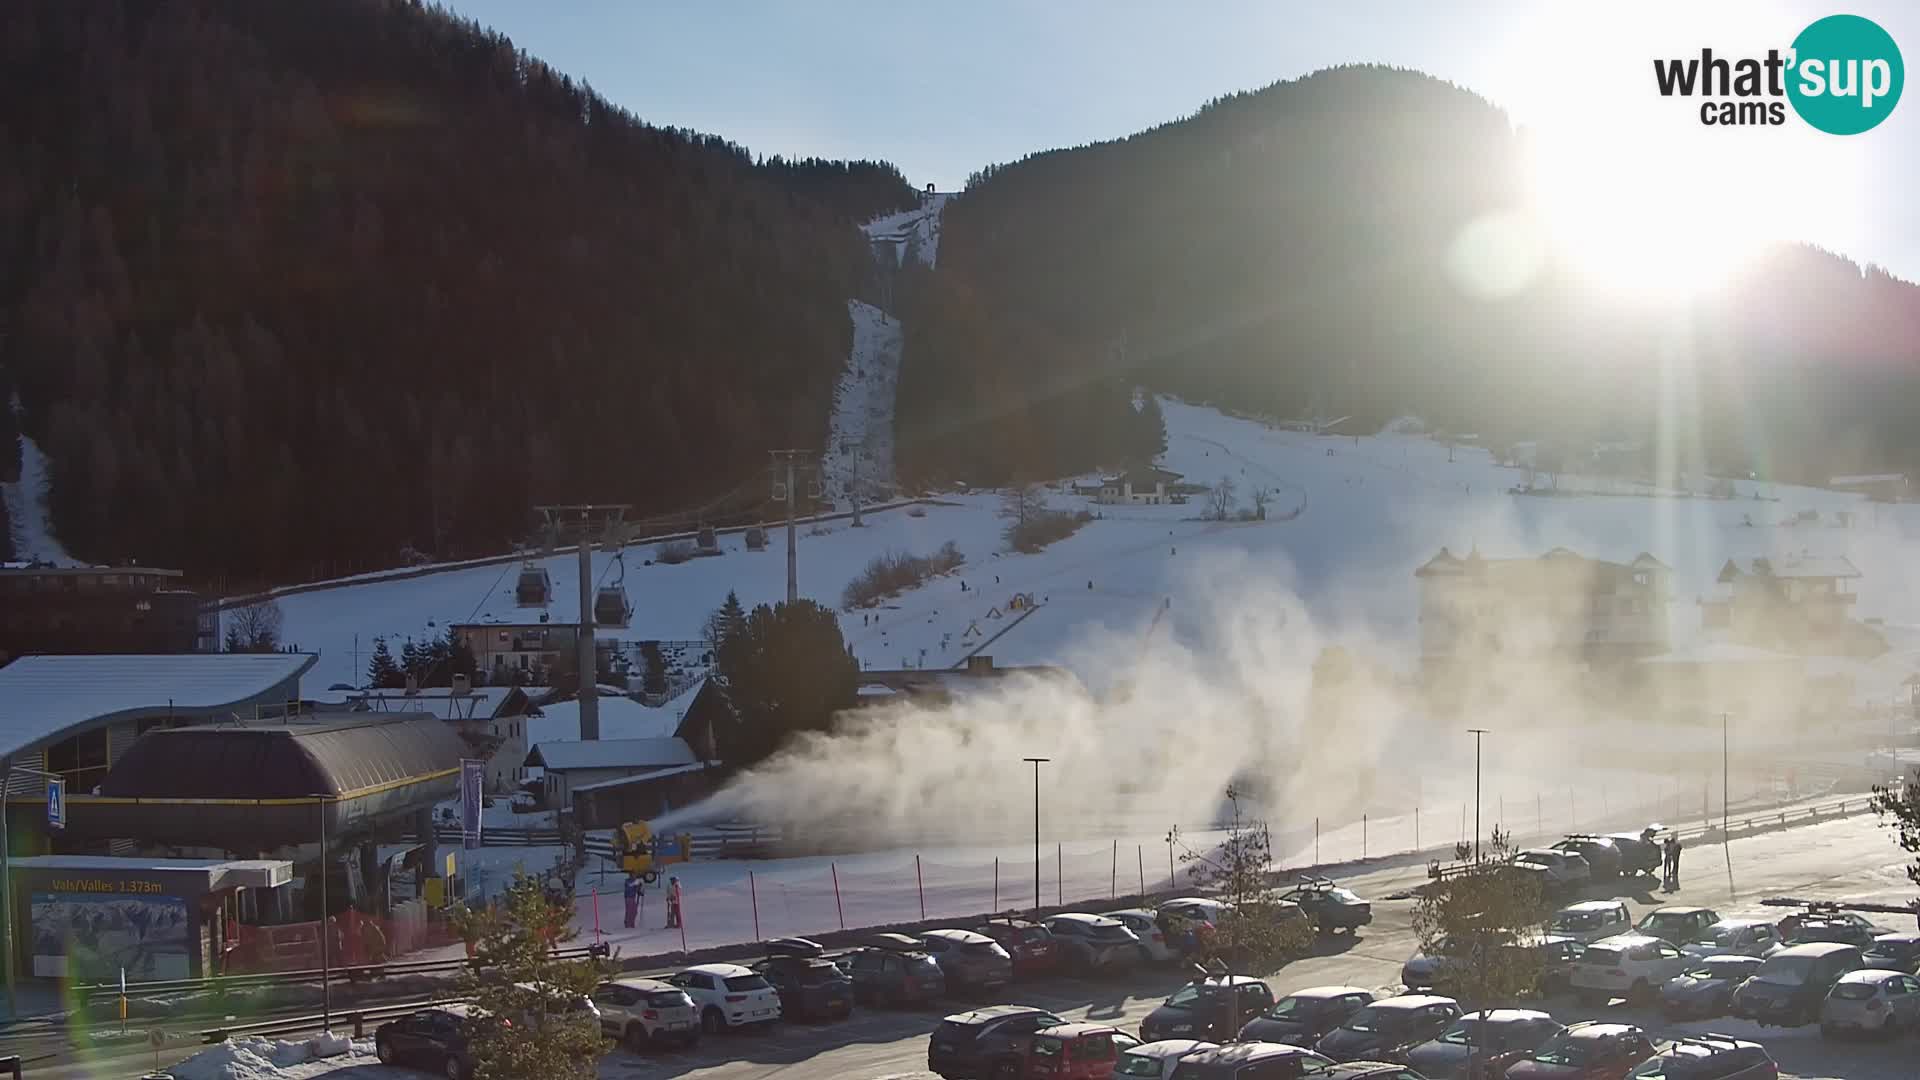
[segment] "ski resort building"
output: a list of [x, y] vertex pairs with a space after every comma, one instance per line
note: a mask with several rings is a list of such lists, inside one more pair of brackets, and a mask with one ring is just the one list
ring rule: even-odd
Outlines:
[[454, 624], [454, 630], [474, 655], [477, 667], [489, 685], [517, 680], [532, 685], [544, 685], [552, 671], [575, 653], [579, 629], [573, 624], [538, 621], [521, 623], [492, 622]]
[[218, 651], [217, 614], [202, 610], [202, 597], [181, 586], [181, 570], [134, 566], [63, 567], [17, 562], [0, 564], [0, 661], [27, 654], [156, 654]]
[[1430, 678], [1461, 666], [1482, 667], [1497, 660], [1526, 662], [1550, 657], [1592, 664], [1628, 661], [1668, 650], [1669, 567], [1645, 552], [1629, 563], [1606, 562], [1558, 547], [1536, 558], [1485, 559], [1476, 549], [1461, 558], [1445, 548], [1417, 570], [1422, 669]]
[[711, 763], [701, 761], [687, 741], [679, 738], [641, 738], [635, 739], [542, 742], [534, 747], [524, 762], [530, 768], [544, 769], [543, 798], [548, 809], [571, 807], [575, 792], [608, 782], [657, 777], [672, 769], [675, 776], [707, 769]]
[[1095, 501], [1102, 504], [1160, 505], [1169, 502], [1168, 486], [1180, 480], [1181, 474], [1155, 468], [1130, 470], [1115, 476], [1102, 476]]
[[1852, 586], [1862, 575], [1848, 558], [1837, 556], [1798, 556], [1778, 561], [1756, 556], [1744, 567], [1736, 560], [1728, 560], [1717, 577], [1723, 595], [1700, 600], [1703, 625], [1739, 643], [1806, 654], [1815, 653], [1873, 657], [1886, 651], [1885, 641], [1876, 631], [1848, 617], [1858, 598]]

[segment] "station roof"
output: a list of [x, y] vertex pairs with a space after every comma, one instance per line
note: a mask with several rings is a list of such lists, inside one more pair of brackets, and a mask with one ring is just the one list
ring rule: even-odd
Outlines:
[[157, 858], [68, 855], [44, 855], [12, 858], [9, 862], [14, 870], [38, 870], [73, 873], [184, 874], [204, 876], [206, 890], [211, 891], [230, 886], [270, 888], [291, 882], [292, 863], [285, 860], [257, 859], [238, 860]]
[[321, 795], [337, 798], [355, 797], [458, 772], [466, 746], [452, 726], [429, 716], [404, 718], [359, 714], [347, 720], [239, 725], [205, 725], [152, 731], [141, 737], [117, 762], [101, 785], [101, 795], [110, 798], [261, 800], [297, 800]]
[[316, 655], [299, 653], [226, 653], [147, 655], [29, 655], [0, 668], [0, 756], [10, 755], [78, 730], [134, 716], [149, 716], [172, 709], [190, 713], [235, 709], [265, 701], [282, 684], [305, 673], [316, 661]]

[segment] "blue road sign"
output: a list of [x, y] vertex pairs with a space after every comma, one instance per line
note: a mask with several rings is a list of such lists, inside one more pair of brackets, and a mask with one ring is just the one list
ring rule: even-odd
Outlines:
[[64, 780], [49, 778], [47, 782], [46, 799], [46, 813], [49, 829], [64, 829]]

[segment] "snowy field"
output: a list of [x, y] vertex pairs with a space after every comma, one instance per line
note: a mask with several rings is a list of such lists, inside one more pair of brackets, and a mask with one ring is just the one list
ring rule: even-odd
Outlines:
[[[62, 565], [77, 565], [52, 533], [44, 503], [47, 475], [47, 459], [33, 439], [20, 435], [19, 442], [21, 462], [19, 480], [11, 482], [0, 482], [0, 498], [4, 501], [11, 530], [14, 558], [21, 560], [37, 560]], [[10, 405], [16, 416], [21, 412], [21, 405], [16, 393]]]

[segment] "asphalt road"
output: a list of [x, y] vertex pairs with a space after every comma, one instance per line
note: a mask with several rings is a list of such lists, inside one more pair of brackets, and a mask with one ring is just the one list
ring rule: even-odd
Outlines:
[[[711, 1080], [863, 1080], [914, 1075], [924, 1070], [927, 1035], [943, 1016], [969, 1006], [956, 1000], [936, 1009], [887, 1011], [863, 1009], [841, 1024], [783, 1024], [769, 1030], [708, 1038], [694, 1051], [636, 1055], [617, 1050], [603, 1059], [601, 1077], [640, 1080], [659, 1078]], [[1893, 900], [1912, 896], [1893, 835], [1865, 816], [1739, 839], [1733, 843], [1733, 876], [1739, 891], [1730, 895], [1726, 865], [1719, 846], [1691, 848], [1683, 857], [1684, 889], [1673, 896], [1618, 890], [1637, 915], [1663, 902], [1712, 905], [1724, 916], [1769, 912], [1756, 901], [1775, 895]], [[1675, 1026], [1622, 1003], [1594, 1011], [1561, 997], [1546, 1004], [1561, 1022], [1603, 1017], [1640, 1023], [1656, 1034], [1717, 1031], [1756, 1039], [1769, 1047], [1786, 1076], [1808, 1080], [1920, 1080], [1920, 1044], [1828, 1043], [1813, 1028], [1765, 1029], [1728, 1019]], [[1391, 990], [1415, 944], [1409, 925], [1412, 901], [1380, 899], [1424, 879], [1424, 866], [1411, 862], [1342, 879], [1374, 900], [1375, 923], [1358, 936], [1327, 939], [1315, 953], [1268, 978], [1277, 994], [1313, 985], [1348, 984]], [[1185, 979], [1172, 971], [1144, 970], [1109, 982], [1063, 978], [1017, 984], [1003, 999], [1047, 1007], [1071, 1019], [1091, 1019], [1131, 1029]], [[100, 1038], [90, 1047], [74, 1047], [59, 1029], [17, 1032], [3, 1051], [28, 1056], [27, 1077], [139, 1077], [155, 1060], [137, 1026], [130, 1039]], [[159, 1055], [164, 1066], [202, 1049], [180, 1033]], [[365, 1069], [343, 1074], [359, 1080]]]

